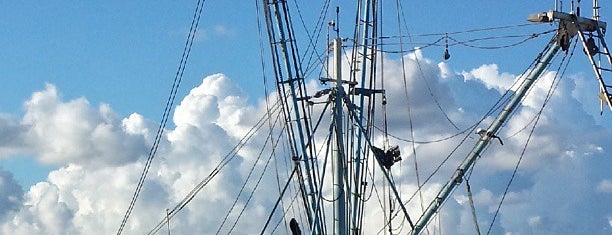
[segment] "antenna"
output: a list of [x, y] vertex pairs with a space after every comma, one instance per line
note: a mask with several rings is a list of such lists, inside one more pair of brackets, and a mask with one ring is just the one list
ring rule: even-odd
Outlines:
[[340, 38], [339, 33], [339, 6], [337, 6], [336, 9], [336, 25], [335, 29], [336, 33], [336, 38]]

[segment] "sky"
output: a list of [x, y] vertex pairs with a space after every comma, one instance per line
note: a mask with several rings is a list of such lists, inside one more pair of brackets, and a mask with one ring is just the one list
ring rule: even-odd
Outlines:
[[[0, 234], [76, 234], [115, 233], [134, 191], [158, 126], [188, 32], [196, 1], [161, 1], [151, 5], [148, 1], [62, 2], [31, 2], [9, 1], [0, 8], [0, 92]], [[255, 2], [236, 4], [219, 1], [207, 1], [170, 121], [142, 192], [125, 232], [130, 234], [147, 232], [179, 201], [223, 159], [265, 112], [266, 108]], [[596, 83], [585, 56], [578, 49], [542, 114], [505, 202], [493, 226], [492, 234], [612, 234], [612, 177], [610, 111], [606, 110], [600, 116]], [[394, 53], [381, 54], [388, 80], [389, 111], [390, 134], [409, 139], [400, 57], [404, 56], [416, 139], [427, 140], [438, 139], [456, 133], [433, 102], [438, 102], [458, 127], [465, 128], [476, 122], [528, 66], [552, 35], [543, 34], [516, 47], [490, 50], [450, 45], [451, 60], [442, 59], [444, 47], [434, 46], [401, 55]], [[276, 199], [278, 182], [271, 172], [275, 169], [286, 179], [286, 160], [259, 157], [259, 148], [271, 145], [266, 133], [258, 133], [190, 205], [171, 222], [171, 229], [178, 234], [227, 233], [239, 213], [232, 211], [226, 224], [209, 212], [248, 205], [243, 212], [251, 218], [265, 218]], [[554, 1], [465, 1], [460, 3], [439, 1], [402, 1], [407, 26], [402, 31], [410, 34], [411, 49], [439, 38], [421, 34], [449, 33], [475, 29], [525, 24], [527, 15], [551, 9]], [[504, 146], [494, 143], [477, 163], [471, 182], [481, 230], [488, 227], [530, 131], [530, 126], [556, 76], [560, 58], [557, 58], [499, 135], [504, 137]], [[445, 206], [440, 221], [444, 233], [473, 234], [473, 224], [465, 189], [460, 186]], [[436, 166], [460, 140], [455, 138], [441, 144], [420, 144], [416, 145], [421, 172], [432, 172]], [[450, 34], [460, 40], [506, 35], [528, 35], [555, 29], [555, 24], [506, 28], [498, 31]], [[472, 137], [426, 188], [423, 197], [431, 199], [475, 141]], [[413, 158], [407, 158], [394, 173], [403, 194], [409, 195], [415, 190]], [[341, 1], [330, 4], [340, 7], [340, 25], [343, 38], [352, 35], [353, 4]], [[319, 3], [298, 1], [305, 25], [314, 26], [320, 8]], [[263, 222], [258, 219], [240, 220], [233, 233], [258, 233]], [[472, 45], [487, 46], [508, 45], [520, 39], [512, 38], [503, 40], [477, 41]], [[323, 89], [316, 81], [318, 73], [308, 76], [310, 90]], [[397, 25], [396, 15], [390, 9], [383, 19], [391, 25]], [[600, 11], [605, 22], [612, 11], [604, 2]], [[408, 156], [412, 146], [392, 138]], [[420, 210], [418, 203], [410, 203], [411, 213], [415, 218]], [[293, 11], [297, 30], [303, 32], [299, 14]], [[275, 196], [249, 198], [246, 191]], [[366, 216], [370, 218], [381, 217], [380, 210], [373, 209]], [[384, 33], [396, 36], [398, 29], [390, 27]], [[376, 234], [379, 226], [374, 225], [367, 233]], [[387, 1], [384, 7], [395, 7], [395, 1]], [[331, 10], [325, 21], [337, 18]], [[490, 116], [482, 123], [483, 128], [493, 120]], [[262, 176], [261, 185], [251, 175]], [[325, 53], [324, 41], [317, 50]], [[244, 193], [240, 187], [247, 178]], [[282, 201], [289, 206], [291, 197]]]

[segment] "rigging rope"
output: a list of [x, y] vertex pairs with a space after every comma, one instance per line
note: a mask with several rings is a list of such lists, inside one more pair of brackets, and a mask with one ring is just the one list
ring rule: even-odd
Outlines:
[[[272, 128], [271, 128], [267, 137], [261, 148], [257, 157], [250, 169], [248, 174], [237, 195], [230, 208], [226, 214], [222, 222], [218, 228], [215, 234], [219, 234], [223, 226], [236, 205], [240, 197], [252, 175], [257, 164], [263, 155], [265, 148], [268, 144], [269, 141], [272, 142], [272, 150], [276, 148], [274, 143], [278, 144], [278, 140], [282, 135], [282, 131], [284, 131], [284, 127], [281, 131], [279, 136], [275, 143], [273, 136]], [[266, 165], [266, 169], [270, 160], [274, 155], [274, 151], [271, 151], [270, 157]], [[276, 126], [280, 118], [279, 114], [276, 119], [272, 125]], [[246, 208], [246, 203], [243, 209]], [[262, 173], [263, 176], [263, 170]], [[265, 167], [264, 170], [265, 172]]]
[[[287, 189], [290, 184], [290, 183], [298, 168], [298, 165], [296, 164], [287, 181], [272, 210], [268, 217], [268, 218], [260, 234], [262, 234], [263, 235], [271, 219], [274, 214], [274, 212], [282, 200], [283, 196]], [[297, 193], [295, 197], [297, 197], [298, 194]]]
[[[271, 153], [254, 187], [246, 201], [245, 204], [239, 214], [234, 223], [228, 232], [230, 235], [236, 226], [239, 220], [243, 214], [246, 208], [250, 202], [262, 179], [271, 160], [273, 156]], [[277, 139], [279, 139], [282, 135], [282, 130], [281, 130], [280, 134]], [[262, 147], [262, 152], [259, 154], [263, 153], [263, 148]], [[273, 146], [274, 149], [277, 146]]]
[[[473, 125], [472, 125], [467, 128], [449, 136], [443, 137], [439, 139], [427, 140], [412, 140], [404, 138], [398, 136], [393, 134], [387, 133], [385, 134], [397, 140], [410, 143], [423, 144], [429, 144], [441, 142], [454, 138], [469, 131], [473, 128], [479, 124], [479, 122]], [[372, 126], [376, 129], [382, 132], [384, 132], [384, 130], [377, 126]]]
[[[327, 0], [321, 10], [315, 26], [316, 36], [313, 41], [313, 37], [310, 33], [303, 18], [301, 11], [299, 7], [298, 1], [293, 1], [296, 7], [298, 15], [306, 34], [309, 41], [308, 47], [304, 53], [303, 58], [308, 54], [310, 49], [312, 48], [312, 52], [310, 54], [308, 60], [307, 67], [303, 70], [308, 71], [314, 63], [318, 62], [322, 65], [326, 64], [325, 63], [322, 58], [326, 57], [325, 53], [320, 53], [316, 51], [316, 43], [319, 39], [322, 31], [324, 27], [324, 19], [329, 9], [330, 4], [331, 0]], [[317, 55], [316, 60], [313, 64], [310, 64], [315, 54]], [[323, 65], [324, 71], [326, 69]], [[304, 62], [303, 59], [300, 63]]]
[[481, 235], [480, 228], [479, 228], [477, 216], [473, 198], [470, 183], [469, 185], [469, 181], [466, 177], [465, 181], [466, 183], [466, 188], [469, 201], [472, 215], [475, 228], [475, 229], [477, 233], [475, 234]]
[[[555, 32], [554, 30], [548, 30], [541, 32], [537, 33], [525, 34], [514, 35], [498, 36], [493, 36], [478, 38], [474, 38], [463, 41], [451, 36], [446, 35], [438, 38], [431, 42], [410, 42], [409, 44], [415, 46], [415, 49], [408, 50], [404, 50], [404, 52], [413, 52], [434, 46], [437, 47], [446, 47], [447, 45], [450, 47], [459, 45], [476, 49], [490, 50], [497, 49], [501, 49], [513, 47], [518, 46], [538, 37], [544, 35]], [[524, 38], [517, 42], [513, 42], [508, 44], [495, 46], [480, 46], [471, 44], [474, 42], [503, 39], [507, 39], [510, 38]], [[399, 50], [378, 50], [379, 52], [383, 52], [393, 54], [398, 54], [403, 52]], [[455, 43], [443, 44], [439, 43], [444, 40], [449, 39]], [[406, 43], [385, 43], [384, 45], [397, 45], [404, 44]], [[377, 44], [382, 45], [384, 44]]]
[[444, 33], [431, 33], [425, 34], [413, 35], [414, 37], [433, 36], [443, 36], [446, 34], [451, 35], [468, 33], [479, 32], [497, 30], [503, 29], [514, 28], [529, 26], [539, 26], [542, 24], [538, 23], [526, 23], [522, 24], [512, 25], [501, 26], [497, 26], [482, 28], [464, 30]]
[[[418, 56], [415, 55], [414, 59], [415, 59], [420, 74], [422, 79], [424, 80], [428, 90], [429, 94], [440, 111], [446, 119], [455, 129], [459, 130], [458, 126], [452, 121], [446, 112], [442, 107], [436, 96], [431, 89], [429, 82], [424, 73], [420, 62]], [[401, 37], [401, 30], [400, 13], [403, 17], [403, 22], [408, 32], [407, 33], [409, 41], [412, 42], [412, 38], [407, 25], [406, 18], [404, 14], [403, 6], [399, 0], [396, 0], [396, 3], [398, 11], [398, 25]], [[402, 57], [402, 69], [404, 69], [403, 56]], [[401, 45], [402, 42], [400, 37], [400, 43]], [[403, 49], [399, 50], [403, 52]], [[400, 49], [402, 46], [400, 45]], [[416, 155], [415, 158], [416, 160]]]
[[[499, 36], [495, 36], [480, 38], [472, 39], [465, 41], [460, 41], [453, 37], [448, 36], [447, 38], [455, 42], [454, 44], [449, 44], [449, 46], [460, 45], [473, 48], [480, 49], [500, 49], [512, 47], [517, 46], [526, 42], [532, 39], [534, 39], [542, 35], [552, 33], [557, 31], [555, 30], [550, 30], [539, 33], [535, 33], [528, 35], [517, 35]], [[480, 41], [491, 40], [495, 40], [505, 38], [521, 38], [525, 37], [524, 39], [518, 42], [512, 43], [507, 45], [495, 46], [477, 46], [469, 43]]]
[[[408, 86], [407, 82], [404, 56], [401, 57], [402, 70], [402, 74], [404, 86], [404, 91], [407, 102], [407, 108], [409, 120], [409, 126], [411, 139], [414, 139], [414, 129], [412, 116], [412, 112], [410, 100], [408, 92]], [[411, 143], [412, 154], [414, 157], [414, 164], [417, 186], [421, 185], [417, 156], [416, 147], [414, 142]], [[399, 0], [396, 0], [396, 6], [398, 10], [397, 14], [398, 28], [401, 37], [402, 33], [400, 11], [404, 12], [403, 11], [400, 4]], [[419, 191], [420, 205], [422, 211], [425, 211], [423, 196], [421, 191]], [[424, 81], [426, 79], [422, 70], [417, 55], [415, 58], [418, 67]], [[443, 113], [448, 118], [446, 114], [441, 108], [441, 107], [434, 96], [434, 99]], [[403, 51], [402, 38], [400, 38], [400, 51]], [[431, 93], [431, 90], [427, 81], [426, 82], [427, 86], [433, 98], [433, 93]], [[448, 119], [453, 126], [456, 128], [458, 127], [449, 119]], [[388, 226], [391, 228], [391, 225]], [[392, 217], [390, 214], [390, 218]]]
[[[168, 222], [168, 220], [172, 218], [179, 212], [188, 204], [192, 201], [195, 196], [212, 180], [222, 169], [238, 155], [238, 153], [246, 144], [263, 126], [266, 122], [268, 116], [265, 113], [259, 120], [242, 138], [234, 147], [229, 153], [224, 156], [224, 157], [209, 174], [192, 189], [176, 206], [170, 211], [169, 216], [165, 216], [148, 234], [155, 234], [159, 229], [163, 228], [163, 225]], [[276, 112], [281, 106], [277, 103], [273, 107], [273, 112]]]
[[182, 79], [184, 72], [190, 53], [197, 30], [204, 3], [207, 0], [198, 0], [191, 24], [187, 40], [185, 44], [179, 66], [176, 72], [171, 90], [168, 98], [166, 104], [159, 127], [158, 128], [154, 142], [151, 148], [144, 168], [139, 179], [138, 183], [129, 205], [126, 211], [120, 226], [118, 229], [117, 234], [121, 234], [132, 212], [136, 202], [144, 184], [145, 180], [162, 138], [166, 124], [170, 115], [178, 89]]

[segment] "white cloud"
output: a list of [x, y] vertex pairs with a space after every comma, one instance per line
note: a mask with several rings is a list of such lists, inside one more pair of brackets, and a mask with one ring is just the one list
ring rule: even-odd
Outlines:
[[[36, 185], [26, 192], [21, 205], [11, 210], [1, 229], [6, 234], [112, 233], [116, 231], [144, 165], [144, 155], [157, 127], [140, 114], [132, 114], [125, 118], [117, 117], [108, 104], [94, 108], [83, 98], [62, 102], [55, 87], [49, 84], [45, 90], [36, 92], [26, 104], [26, 113], [21, 121], [10, 117], [0, 118], [0, 133], [14, 133], [15, 142], [0, 146], [24, 151], [29, 148], [43, 161], [63, 166], [50, 174], [47, 180]], [[600, 210], [579, 210], [583, 207], [593, 209], [585, 201], [593, 200], [592, 191], [608, 192], [606, 179], [594, 189], [588, 166], [605, 155], [609, 145], [600, 139], [609, 139], [610, 133], [597, 126], [575, 98], [565, 95], [574, 89], [572, 82], [561, 84], [558, 92], [545, 111], [517, 177], [523, 179], [514, 184], [507, 196], [493, 231], [511, 234], [525, 234], [543, 232], [545, 228], [555, 228], [558, 233], [578, 231], [576, 227], [567, 225], [575, 221], [597, 227], [594, 223], [581, 218], [609, 216]], [[175, 128], [167, 129], [138, 202], [126, 228], [126, 233], [145, 233], [164, 216], [166, 208], [172, 208], [198, 183], [208, 175], [265, 111], [265, 102], [250, 106], [245, 95], [236, 84], [224, 75], [216, 74], [204, 78], [201, 85], [192, 89], [176, 108], [173, 118]], [[440, 139], [458, 132], [451, 125], [437, 106], [436, 101], [459, 127], [466, 128], [477, 120], [477, 115], [458, 111], [463, 107], [469, 107], [470, 101], [458, 96], [453, 84], [469, 82], [478, 89], [493, 89], [500, 91], [512, 84], [514, 76], [498, 71], [497, 65], [485, 65], [461, 75], [454, 73], [450, 64], [432, 62], [419, 53], [406, 56], [406, 87], [400, 61], [382, 57], [386, 67], [387, 111], [391, 134], [410, 139], [410, 130], [406, 123], [408, 106], [413, 113], [414, 132], [419, 141]], [[260, 147], [266, 142], [267, 124], [224, 169], [171, 223], [172, 232], [180, 234], [215, 232], [255, 162], [253, 177], [258, 178], [269, 157], [269, 147], [258, 160]], [[510, 139], [509, 135], [522, 129], [535, 115], [554, 73], [549, 73], [543, 82], [536, 87], [502, 133], [505, 145], [493, 144], [478, 163], [471, 182], [477, 211], [482, 227], [488, 226], [500, 200], [509, 172], [513, 168], [527, 135], [525, 130]], [[292, 164], [280, 150], [277, 162], [271, 160], [254, 197], [234, 233], [250, 233], [260, 228], [278, 194], [278, 184], [282, 184]], [[442, 211], [442, 227], [446, 233], [472, 234], [474, 229], [467, 199], [462, 190], [457, 190], [453, 200], [447, 202]], [[441, 143], [416, 145], [419, 172], [423, 181], [461, 140], [456, 138]], [[400, 145], [404, 161], [393, 167], [395, 179], [403, 196], [410, 195], [416, 190], [414, 163], [411, 144], [392, 138], [391, 145]], [[423, 195], [425, 207], [451, 175], [476, 140], [468, 138], [464, 147], [457, 151], [425, 187]], [[257, 182], [251, 178], [222, 231], [228, 231]], [[382, 217], [378, 195], [373, 191], [366, 215], [374, 222]], [[417, 219], [421, 208], [418, 196], [407, 205], [413, 219]], [[300, 203], [286, 197], [283, 204], [290, 217]], [[381, 226], [377, 225], [364, 228], [369, 233], [376, 233]], [[375, 130], [376, 144], [382, 143], [382, 135]], [[282, 177], [277, 184], [274, 172], [277, 168]], [[598, 179], [605, 170], [591, 170]], [[377, 172], [375, 184], [379, 186], [383, 183]], [[332, 198], [331, 190], [324, 190], [325, 198]], [[314, 89], [320, 87], [311, 81], [308, 86]], [[313, 113], [320, 112], [320, 107], [314, 106]], [[405, 95], [406, 89], [410, 96], [409, 104]], [[321, 128], [327, 128], [328, 116]], [[297, 193], [296, 188], [290, 188], [291, 194]], [[608, 198], [610, 194], [597, 194]], [[454, 79], [463, 76], [466, 80]]]
[[61, 101], [55, 86], [48, 84], [43, 91], [35, 92], [25, 104], [26, 113], [20, 125], [27, 130], [23, 133], [27, 147], [36, 154], [42, 162], [59, 165], [69, 163], [104, 164], [119, 164], [135, 160], [144, 153], [145, 149], [143, 136], [127, 134], [123, 131], [121, 122], [117, 119], [108, 105], [103, 104], [96, 110], [90, 107], [89, 102], [84, 98], [79, 98], [65, 103]]
[[612, 193], [612, 180], [608, 179], [604, 179], [606, 180], [602, 180], [597, 186], [597, 190], [601, 192], [608, 193]]
[[481, 82], [489, 89], [496, 89], [501, 95], [508, 89], [509, 89], [516, 78], [516, 76], [503, 72], [500, 75], [499, 69], [497, 64], [487, 64], [479, 67], [468, 72], [463, 71], [461, 74], [465, 80], [477, 80]]

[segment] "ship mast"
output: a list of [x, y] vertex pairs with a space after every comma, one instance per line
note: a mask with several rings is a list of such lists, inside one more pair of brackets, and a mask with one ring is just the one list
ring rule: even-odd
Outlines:
[[[571, 40], [578, 34], [589, 57], [600, 83], [603, 100], [612, 108], [612, 95], [606, 90], [611, 87], [603, 79], [600, 73], [612, 71], [595, 64], [593, 56], [598, 53], [588, 41], [595, 34], [603, 48], [601, 54], [607, 55], [608, 59], [612, 60], [603, 39], [606, 23], [599, 21], [599, 6], [597, 0], [593, 4], [593, 19], [580, 17], [578, 7], [570, 13], [551, 11], [532, 16], [529, 20], [537, 22], [548, 22], [559, 21], [559, 31], [538, 57], [534, 67], [525, 75], [524, 80], [489, 127], [478, 131], [480, 137], [475, 145], [437, 195], [428, 205], [417, 221], [413, 223], [391, 177], [390, 167], [395, 162], [401, 160], [398, 149], [386, 146], [382, 149], [373, 146], [370, 133], [369, 118], [372, 98], [376, 94], [385, 94], [384, 88], [377, 90], [373, 83], [366, 84], [366, 76], [374, 76], [376, 37], [375, 22], [377, 5], [375, 0], [361, 0], [358, 8], [363, 11], [355, 37], [359, 34], [363, 37], [357, 41], [351, 64], [351, 78], [344, 80], [342, 76], [342, 56], [343, 41], [339, 36], [338, 26], [332, 24], [336, 34], [330, 45], [332, 54], [331, 76], [319, 79], [324, 84], [331, 82], [330, 87], [317, 92], [312, 96], [308, 96], [301, 67], [286, 0], [271, 1], [263, 0], [266, 21], [279, 97], [283, 104], [283, 108], [292, 157], [296, 165], [297, 178], [311, 234], [327, 233], [328, 229], [325, 219], [324, 207], [321, 202], [326, 168], [319, 169], [314, 148], [314, 133], [316, 129], [311, 126], [309, 113], [305, 107], [314, 104], [311, 100], [325, 95], [329, 98], [324, 103], [331, 105], [332, 109], [330, 135], [333, 145], [327, 145], [332, 148], [333, 190], [333, 234], [359, 234], [363, 232], [361, 228], [363, 212], [364, 169], [366, 169], [370, 152], [375, 158], [372, 162], [378, 165], [393, 195], [411, 228], [410, 234], [418, 234], [423, 231], [433, 217], [452, 193], [464, 180], [464, 174], [471, 169], [493, 139], [497, 138], [499, 131], [508, 120], [560, 50], [567, 52]], [[357, 70], [361, 71], [360, 78], [357, 78]], [[556, 0], [555, 9], [559, 9]], [[372, 66], [368, 72], [367, 65]]]
[[346, 94], [343, 87], [342, 72], [342, 59], [341, 55], [342, 41], [338, 37], [333, 40], [333, 78], [331, 81], [336, 84], [331, 93], [334, 105], [333, 114], [333, 123], [335, 131], [335, 166], [334, 191], [335, 189], [334, 202], [334, 233], [338, 235], [345, 235], [347, 231], [346, 226], [346, 196], [344, 187], [345, 171], [345, 156], [343, 136], [343, 98]]

